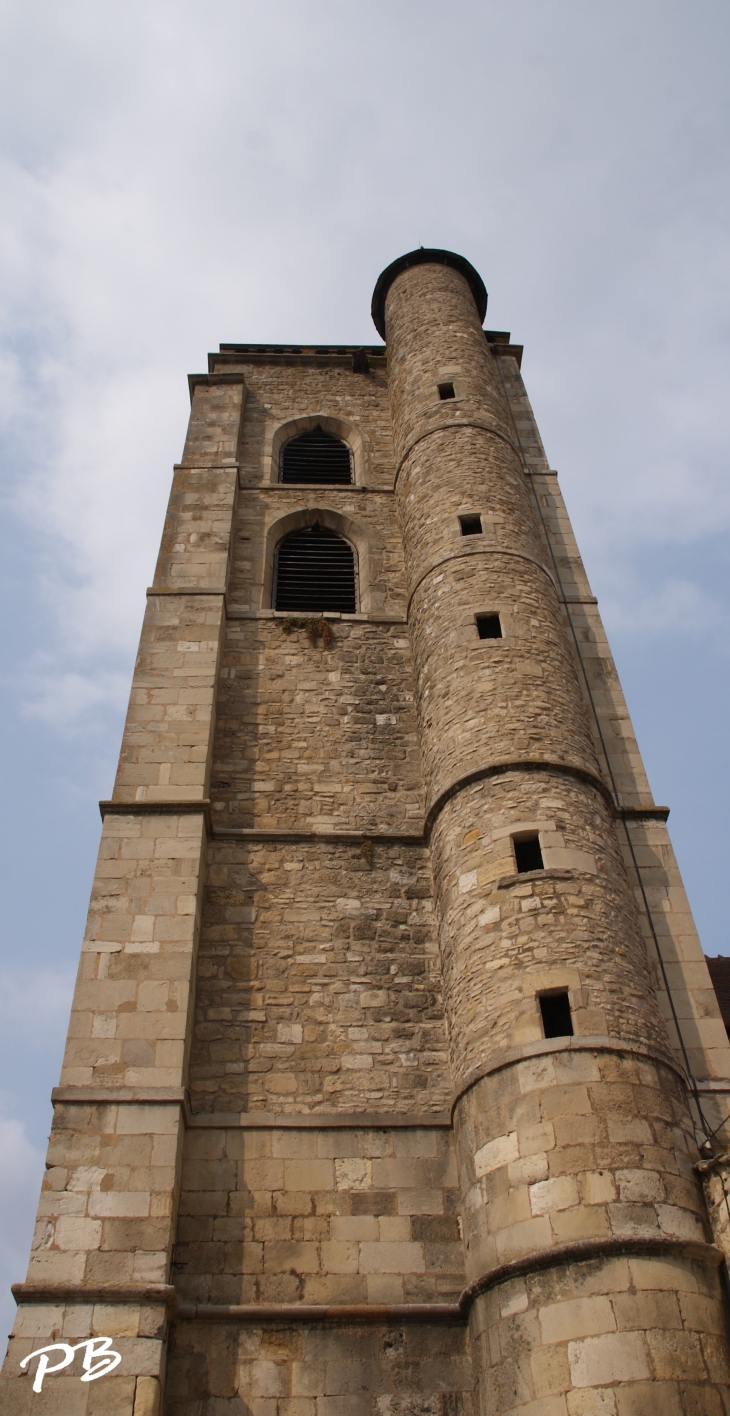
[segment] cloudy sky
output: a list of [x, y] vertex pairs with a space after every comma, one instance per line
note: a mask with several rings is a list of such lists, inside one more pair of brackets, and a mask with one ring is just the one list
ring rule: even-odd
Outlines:
[[372, 342], [369, 299], [377, 275], [395, 256], [420, 244], [453, 248], [475, 263], [491, 292], [487, 323], [526, 345], [523, 369], [552, 465], [557, 467], [613, 645], [657, 800], [671, 804], [673, 837], [708, 953], [730, 952], [723, 888], [728, 851], [727, 770], [730, 295], [728, 275], [729, 7], [717, 0], [369, 0], [220, 0], [208, 6], [181, 0], [5, 0], [0, 8], [1, 212], [0, 232], [3, 650], [2, 656], [4, 899], [0, 988], [0, 1305], [10, 1318], [7, 1282], [22, 1277], [99, 829], [97, 799], [109, 794], [147, 583], [151, 578], [173, 463], [181, 453], [187, 413], [187, 377], [221, 341]]

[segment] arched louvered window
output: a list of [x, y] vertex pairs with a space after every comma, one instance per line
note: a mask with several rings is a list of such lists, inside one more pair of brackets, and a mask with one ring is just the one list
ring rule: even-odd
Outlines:
[[284, 537], [276, 548], [273, 605], [276, 610], [299, 612], [329, 612], [356, 613], [356, 577], [354, 552], [348, 542], [331, 530], [316, 523], [311, 526], [297, 530]]
[[346, 444], [318, 426], [288, 441], [280, 452], [280, 482], [289, 484], [308, 483], [343, 485], [351, 484], [353, 480], [351, 452]]

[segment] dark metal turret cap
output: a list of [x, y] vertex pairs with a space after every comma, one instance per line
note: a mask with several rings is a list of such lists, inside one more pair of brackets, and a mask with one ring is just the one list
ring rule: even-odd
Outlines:
[[416, 265], [428, 263], [450, 266], [460, 272], [466, 279], [472, 291], [481, 322], [485, 318], [488, 298], [485, 286], [477, 271], [464, 257], [450, 251], [421, 247], [398, 258], [382, 272], [376, 284], [373, 296], [371, 310], [373, 321], [379, 334], [385, 341], [385, 304], [388, 291], [395, 278], [404, 270]]

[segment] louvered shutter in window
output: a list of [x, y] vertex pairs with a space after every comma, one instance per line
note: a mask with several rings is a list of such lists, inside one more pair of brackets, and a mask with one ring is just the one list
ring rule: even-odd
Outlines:
[[352, 483], [352, 461], [350, 451], [346, 443], [317, 427], [291, 440], [283, 447], [280, 457], [280, 481], [284, 483], [314, 483], [336, 485], [347, 485]]
[[297, 612], [329, 612], [356, 613], [355, 559], [352, 547], [332, 530], [316, 525], [292, 532], [280, 542], [276, 552], [274, 586], [274, 609]]

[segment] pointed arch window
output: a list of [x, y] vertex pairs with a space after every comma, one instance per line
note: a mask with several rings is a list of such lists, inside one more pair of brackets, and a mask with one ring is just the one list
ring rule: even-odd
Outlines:
[[289, 484], [312, 483], [335, 485], [350, 485], [353, 481], [352, 455], [349, 447], [340, 439], [325, 431], [320, 425], [288, 441], [282, 448], [280, 454], [279, 476], [280, 482]]
[[273, 606], [276, 610], [319, 613], [326, 612], [355, 613], [357, 608], [356, 567], [354, 550], [346, 540], [330, 529], [316, 522], [311, 526], [293, 531], [279, 542], [275, 554]]

